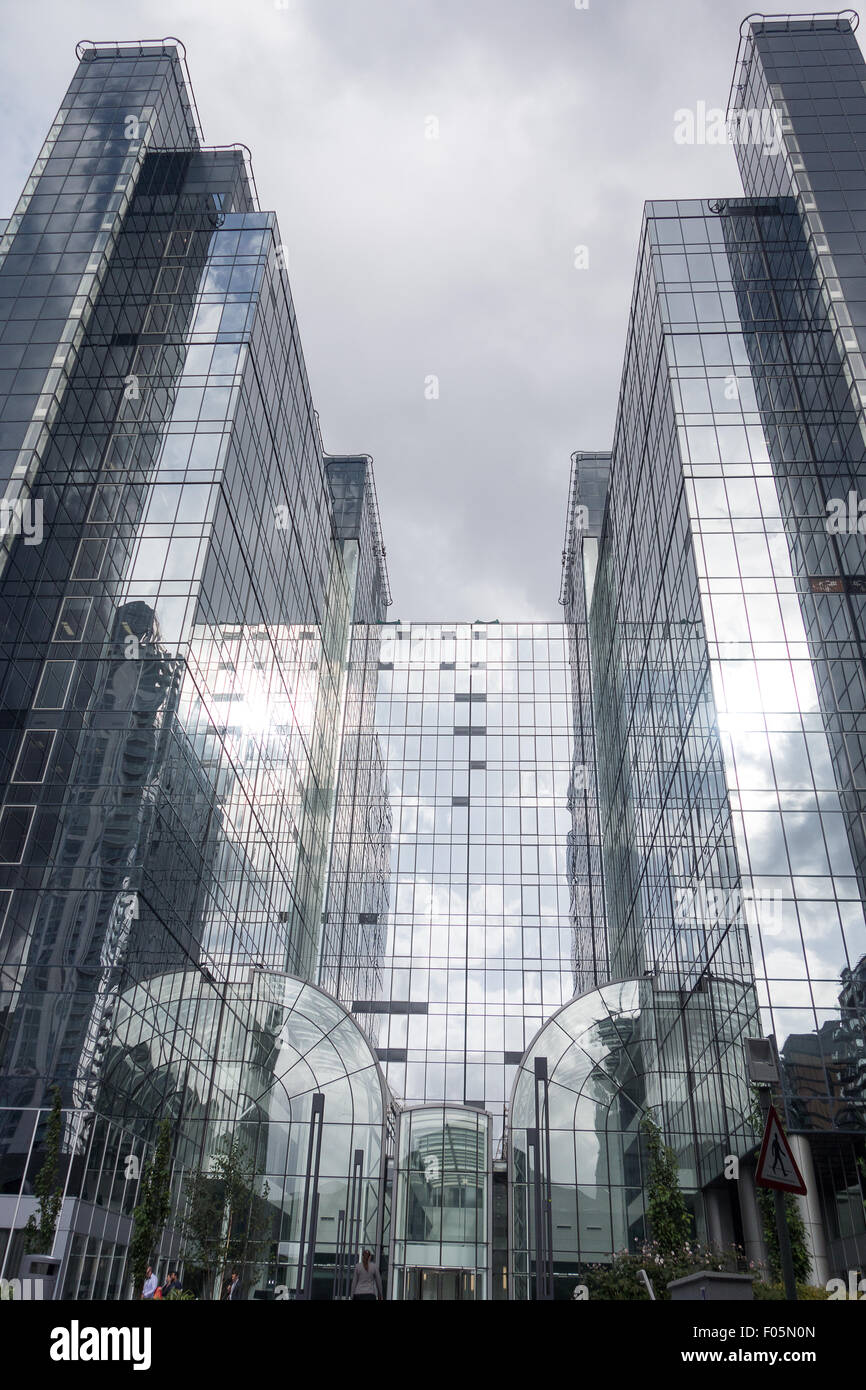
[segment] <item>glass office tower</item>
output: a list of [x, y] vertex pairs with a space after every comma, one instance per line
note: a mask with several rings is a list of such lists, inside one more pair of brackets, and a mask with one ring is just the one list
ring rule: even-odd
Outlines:
[[[136, 1181], [103, 1185], [129, 1152], [144, 1156], [162, 1114], [174, 1119], [177, 1172], [204, 1164], [245, 1091], [219, 1081], [226, 1055], [179, 1022], [214, 1009], [241, 1015], [239, 1037], [255, 1031], [243, 1017], [251, 970], [274, 978], [273, 999], [318, 976], [353, 619], [381, 619], [387, 594], [368, 459], [325, 462], [274, 216], [259, 210], [244, 148], [209, 150], [202, 143], [179, 44], [79, 46], [79, 66], [0, 245], [0, 462], [5, 490], [0, 688], [3, 772], [0, 818], [0, 1141], [2, 1269], [13, 1274], [42, 1152], [47, 1087], [58, 1085], [64, 1108], [63, 1175], [68, 1197], [56, 1242], [62, 1288], [117, 1294]], [[298, 1230], [280, 1228], [289, 1200], [273, 1212], [272, 1281], [278, 1256], [294, 1285], [307, 1279]], [[358, 1070], [357, 1032], [346, 1018], [344, 1073]], [[203, 1054], [211, 1088], [192, 1077]], [[134, 1045], [132, 1017], [146, 1020]], [[349, 875], [337, 856], [333, 881]]]
[[863, 1261], [864, 1231], [856, 1159], [863, 1152], [864, 972], [862, 726], [866, 704], [862, 652], [863, 536], [856, 523], [864, 469], [862, 327], [863, 210], [859, 187], [866, 174], [866, 70], [849, 17], [746, 21], [731, 104], [746, 198], [647, 204], [589, 625], [611, 977], [648, 977], [669, 1002], [670, 1041], [687, 1050], [687, 1084], [664, 1095], [661, 1110], [690, 1185], [702, 1189], [709, 1234], [749, 1233], [753, 1203], [747, 1169], [730, 1210], [721, 1174], [724, 1152], [745, 1154], [751, 1146], [742, 1041], [749, 1036], [774, 1036], [781, 1058], [780, 1102], [810, 1191], [803, 1203], [816, 1281]]

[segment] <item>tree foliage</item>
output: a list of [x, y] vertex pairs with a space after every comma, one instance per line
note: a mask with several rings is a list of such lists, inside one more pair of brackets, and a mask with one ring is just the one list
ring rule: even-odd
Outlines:
[[236, 1267], [245, 1282], [250, 1283], [256, 1278], [265, 1257], [265, 1243], [270, 1233], [271, 1215], [267, 1200], [270, 1191], [267, 1182], [257, 1194], [255, 1164], [244, 1143], [225, 1133], [219, 1141], [209, 1169], [193, 1173], [188, 1183], [185, 1213], [182, 1223], [184, 1257], [188, 1265], [201, 1273], [204, 1296], [219, 1297], [218, 1281], [224, 1272]]
[[[792, 1194], [784, 1194], [785, 1216], [790, 1236], [794, 1276], [798, 1285], [807, 1281], [811, 1270], [811, 1259], [807, 1242], [806, 1229], [799, 1205]], [[769, 1264], [770, 1284], [782, 1283], [782, 1276], [778, 1236], [775, 1214], [775, 1195], [773, 1190], [758, 1186], [756, 1190], [758, 1206], [762, 1220], [764, 1240]]]
[[44, 1141], [44, 1160], [34, 1183], [34, 1192], [38, 1200], [39, 1220], [32, 1214], [26, 1223], [24, 1248], [27, 1253], [51, 1254], [63, 1198], [63, 1189], [60, 1179], [62, 1126], [61, 1094], [57, 1085], [51, 1085], [52, 1105], [46, 1127]]
[[651, 1281], [657, 1301], [668, 1301], [671, 1296], [667, 1286], [669, 1282], [703, 1270], [733, 1272], [741, 1271], [745, 1263], [743, 1251], [737, 1247], [721, 1249], [695, 1241], [683, 1241], [676, 1250], [663, 1250], [656, 1241], [648, 1241], [636, 1252], [621, 1251], [615, 1254], [609, 1264], [588, 1265], [581, 1269], [580, 1278], [588, 1291], [590, 1300], [619, 1301], [648, 1301], [650, 1296], [639, 1274], [643, 1269]]
[[133, 1231], [129, 1249], [130, 1270], [133, 1282], [133, 1298], [140, 1296], [148, 1264], [152, 1262], [171, 1208], [170, 1173], [171, 1141], [171, 1126], [168, 1118], [160, 1122], [156, 1147], [152, 1161], [148, 1164], [143, 1176], [139, 1193], [139, 1200], [133, 1212]]
[[680, 1188], [676, 1156], [672, 1148], [665, 1144], [660, 1129], [649, 1112], [643, 1118], [641, 1126], [645, 1139], [649, 1161], [649, 1171], [647, 1185], [647, 1213], [651, 1238], [663, 1256], [674, 1255], [688, 1243], [692, 1229], [692, 1222]]

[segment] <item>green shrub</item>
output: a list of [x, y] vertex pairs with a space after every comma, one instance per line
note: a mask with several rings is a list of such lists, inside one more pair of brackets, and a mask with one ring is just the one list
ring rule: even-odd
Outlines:
[[[755, 1299], [759, 1301], [785, 1301], [785, 1292], [782, 1284], [770, 1284], [756, 1279], [753, 1285]], [[798, 1301], [823, 1301], [829, 1298], [828, 1291], [823, 1287], [805, 1284], [797, 1284]]]
[[582, 1268], [579, 1281], [587, 1286], [589, 1300], [616, 1301], [648, 1301], [649, 1295], [638, 1271], [644, 1269], [651, 1282], [658, 1301], [667, 1301], [671, 1298], [667, 1286], [669, 1282], [703, 1270], [730, 1272], [743, 1271], [745, 1264], [743, 1252], [738, 1247], [722, 1250], [694, 1241], [684, 1243], [675, 1251], [665, 1251], [656, 1240], [643, 1244], [637, 1252], [620, 1251], [610, 1264], [589, 1265]]
[[675, 1254], [687, 1244], [692, 1230], [692, 1222], [680, 1188], [677, 1158], [674, 1150], [665, 1143], [660, 1129], [651, 1113], [647, 1112], [640, 1123], [645, 1141], [649, 1163], [646, 1210], [651, 1238], [658, 1250], [665, 1254]]
[[[790, 1194], [785, 1194], [785, 1216], [790, 1238], [794, 1275], [798, 1285], [805, 1282], [811, 1270], [811, 1263], [804, 1221], [797, 1200]], [[757, 1201], [762, 1220], [764, 1238], [769, 1260], [769, 1272], [773, 1283], [782, 1283], [780, 1254], [775, 1215], [775, 1192], [763, 1187], [757, 1187]]]

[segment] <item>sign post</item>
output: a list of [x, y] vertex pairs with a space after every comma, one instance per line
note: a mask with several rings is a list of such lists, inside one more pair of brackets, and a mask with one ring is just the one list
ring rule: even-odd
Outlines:
[[755, 1184], [774, 1190], [775, 1215], [781, 1267], [787, 1301], [797, 1301], [797, 1292], [790, 1237], [785, 1208], [785, 1194], [790, 1193], [805, 1196], [807, 1190], [777, 1112], [771, 1103], [766, 1110], [766, 1124], [755, 1176]]

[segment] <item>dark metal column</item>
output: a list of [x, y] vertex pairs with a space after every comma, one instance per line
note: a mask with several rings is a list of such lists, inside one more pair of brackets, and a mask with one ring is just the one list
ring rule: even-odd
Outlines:
[[533, 1182], [535, 1221], [535, 1294], [537, 1302], [553, 1300], [553, 1248], [552, 1205], [550, 1185], [551, 1164], [548, 1095], [548, 1063], [546, 1057], [536, 1057], [534, 1065], [535, 1127], [527, 1131], [529, 1150], [534, 1153]]
[[[302, 1224], [299, 1247], [297, 1278], [295, 1297], [299, 1300], [310, 1300], [312, 1292], [312, 1279], [318, 1216], [319, 1195], [318, 1189], [325, 1097], [323, 1093], [315, 1093], [312, 1098], [308, 1151], [304, 1190]], [[307, 1236], [309, 1217], [309, 1242]]]

